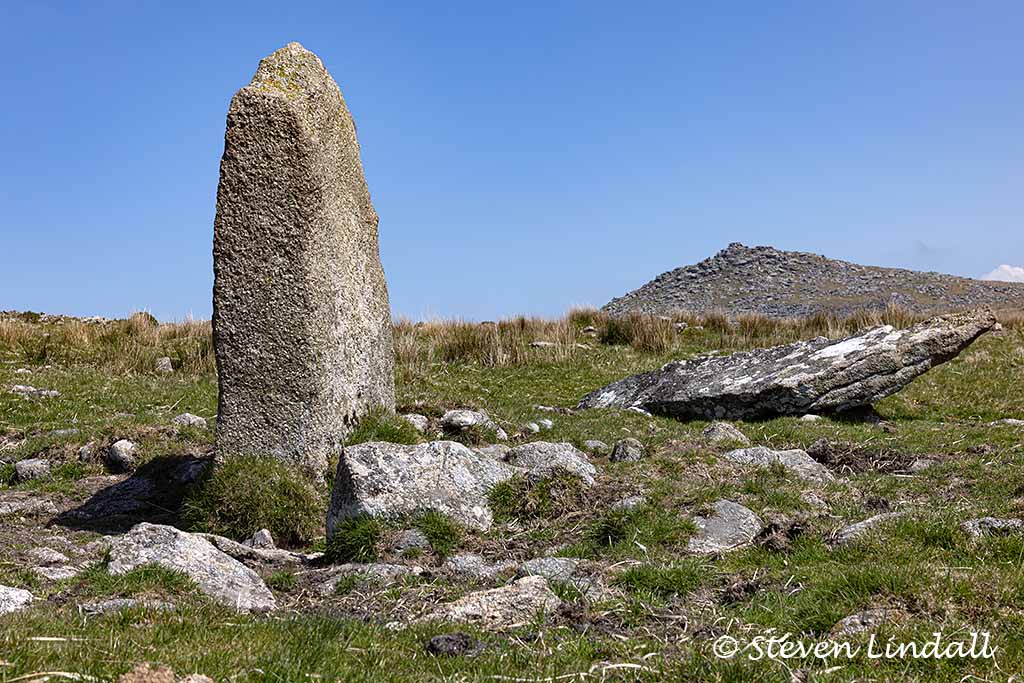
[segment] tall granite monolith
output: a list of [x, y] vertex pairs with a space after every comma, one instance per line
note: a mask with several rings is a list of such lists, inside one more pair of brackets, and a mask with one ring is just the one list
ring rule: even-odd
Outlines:
[[219, 459], [240, 455], [274, 455], [319, 478], [326, 472], [329, 455], [366, 411], [376, 406], [394, 409], [393, 344], [388, 294], [378, 248], [378, 220], [364, 178], [355, 126], [338, 86], [317, 57], [297, 43], [291, 43], [262, 60], [252, 81], [234, 95], [228, 112], [215, 218], [213, 330], [219, 382], [219, 406], [216, 443]]

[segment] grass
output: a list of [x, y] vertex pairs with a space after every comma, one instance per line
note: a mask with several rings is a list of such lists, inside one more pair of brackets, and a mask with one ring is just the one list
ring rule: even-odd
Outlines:
[[[455, 407], [483, 409], [511, 433], [519, 425], [549, 416], [556, 426], [533, 438], [554, 441], [640, 439], [651, 455], [640, 463], [595, 462], [601, 472], [594, 487], [585, 490], [574, 479], [510, 480], [490, 493], [497, 522], [487, 534], [461, 528], [439, 515], [402, 520], [426, 533], [435, 551], [413, 559], [390, 557], [382, 546], [386, 523], [351, 519], [326, 543], [320, 538], [326, 492], [285, 485], [279, 477], [215, 473], [191, 499], [198, 521], [240, 539], [265, 526], [279, 541], [307, 549], [323, 544], [333, 561], [416, 562], [428, 571], [416, 585], [376, 586], [352, 577], [340, 580], [334, 596], [310, 598], [303, 572], [273, 572], [264, 577], [286, 607], [271, 618], [240, 616], [210, 603], [178, 574], [145, 571], [112, 578], [98, 566], [71, 580], [50, 584], [24, 568], [20, 555], [51, 533], [40, 526], [23, 535], [18, 518], [0, 519], [0, 584], [28, 587], [46, 607], [0, 618], [0, 681], [46, 670], [69, 670], [110, 680], [144, 659], [223, 680], [247, 676], [283, 680], [493, 680], [519, 670], [536, 679], [790, 681], [790, 670], [778, 663], [714, 659], [709, 646], [718, 632], [744, 637], [770, 630], [825, 637], [838, 619], [863, 608], [884, 607], [907, 616], [885, 633], [903, 638], [975, 628], [993, 631], [999, 661], [853, 661], [825, 674], [835, 662], [801, 662], [812, 680], [998, 680], [1024, 668], [1024, 544], [1021, 536], [969, 538], [958, 527], [962, 520], [978, 516], [1024, 517], [1024, 431], [987, 423], [1005, 417], [1024, 419], [1024, 325], [1010, 319], [1003, 334], [985, 336], [956, 360], [934, 369], [875, 408], [888, 428], [868, 421], [825, 419], [814, 424], [783, 417], [740, 425], [756, 445], [806, 448], [819, 439], [851, 445], [854, 465], [833, 484], [816, 487], [775, 469], [749, 470], [723, 463], [700, 435], [707, 422], [682, 422], [610, 410], [542, 414], [536, 405], [569, 407], [596, 387], [681, 357], [769, 345], [822, 334], [835, 338], [875, 322], [910, 323], [915, 319], [898, 310], [840, 319], [826, 316], [790, 321], [710, 315], [612, 321], [596, 310], [577, 310], [555, 321], [520, 318], [489, 324], [461, 322], [396, 323], [398, 404], [434, 418]], [[168, 456], [209, 452], [213, 430], [172, 430], [169, 420], [183, 411], [211, 418], [216, 414], [216, 386], [208, 323], [156, 324], [144, 318], [108, 323], [50, 322], [29, 318], [0, 321], [0, 389], [20, 383], [62, 392], [54, 399], [27, 400], [0, 390], [0, 495], [83, 499], [79, 486], [103, 473], [97, 460], [78, 461], [78, 449], [92, 442], [96, 452], [120, 437], [137, 442], [141, 466]], [[469, 589], [438, 574], [441, 557], [461, 551], [517, 560], [549, 554], [584, 557], [614, 568], [615, 594], [597, 604], [566, 584], [555, 589], [579, 611], [502, 637], [467, 629], [486, 646], [473, 658], [433, 658], [422, 643], [452, 625], [419, 625], [397, 631], [386, 627], [428, 604], [460, 597]], [[757, 545], [706, 561], [686, 559], [685, 546], [694, 529], [691, 519], [720, 497], [743, 503], [765, 519], [800, 517], [806, 529], [786, 544]], [[106, 596], [145, 596], [175, 602], [175, 612], [132, 611], [84, 619], [74, 603]], [[839, 528], [890, 508], [910, 513], [847, 547], [833, 548], [825, 541]], [[366, 421], [355, 440], [417, 441], [397, 420], [383, 414]], [[50, 482], [13, 483], [11, 462], [38, 454], [52, 462], [55, 475]], [[934, 467], [914, 473], [869, 463], [910, 462], [919, 457], [934, 459]], [[640, 493], [646, 502], [631, 511], [612, 511], [613, 502]], [[152, 365], [159, 356], [171, 356], [176, 372], [159, 376]], [[307, 521], [276, 528], [277, 515]], [[65, 641], [29, 640], [57, 635]]]
[[184, 501], [183, 518], [192, 529], [243, 540], [266, 527], [277, 542], [287, 547], [307, 544], [322, 533], [323, 519], [326, 511], [324, 501], [316, 486], [293, 468], [272, 457], [239, 456], [213, 466], [194, 487]]
[[379, 546], [383, 535], [384, 527], [383, 523], [377, 519], [365, 516], [342, 519], [338, 521], [335, 527], [334, 532], [327, 540], [325, 551], [325, 559], [333, 563], [356, 562], [371, 562], [377, 559], [379, 552]]
[[357, 427], [346, 437], [346, 445], [352, 445], [369, 442], [386, 442], [404, 444], [414, 444], [420, 442], [420, 434], [410, 423], [395, 414], [376, 409], [363, 417]]

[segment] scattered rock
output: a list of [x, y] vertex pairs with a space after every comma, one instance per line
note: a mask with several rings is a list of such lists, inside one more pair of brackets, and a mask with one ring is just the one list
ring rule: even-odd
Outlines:
[[144, 662], [135, 666], [132, 670], [121, 675], [118, 679], [118, 683], [175, 683], [175, 678], [173, 670], [163, 665], [159, 665], [151, 666], [148, 662]]
[[243, 543], [218, 535], [205, 533], [198, 533], [194, 535], [209, 541], [216, 549], [254, 569], [261, 570], [267, 566], [273, 566], [305, 564], [321, 556], [317, 554], [308, 555], [275, 548], [271, 539], [271, 547], [265, 548], [252, 546], [252, 538]]
[[689, 540], [687, 550], [692, 553], [703, 554], [716, 554], [732, 550], [751, 543], [762, 530], [763, 525], [760, 519], [754, 512], [739, 504], [726, 500], [719, 500], [714, 505], [714, 513], [709, 517], [696, 517], [694, 520], [698, 528], [698, 533]]
[[159, 357], [155, 362], [154, 368], [157, 373], [164, 374], [170, 374], [174, 372], [172, 362], [169, 357]]
[[1015, 533], [1024, 533], [1024, 520], [1020, 519], [1002, 519], [991, 517], [984, 517], [965, 521], [961, 523], [961, 529], [970, 536], [976, 538], [991, 535], [1005, 535]]
[[819, 483], [825, 483], [834, 481], [834, 476], [826, 467], [817, 462], [804, 451], [797, 449], [782, 451], [775, 451], [766, 447], [760, 446], [756, 447], [733, 450], [720, 456], [724, 459], [738, 464], [766, 467], [778, 464], [802, 478]]
[[15, 464], [15, 477], [16, 481], [21, 482], [48, 478], [51, 473], [51, 469], [50, 464], [47, 460], [39, 458], [32, 458], [19, 461]]
[[736, 443], [746, 446], [750, 445], [750, 439], [743, 434], [740, 430], [730, 423], [726, 422], [716, 421], [703, 430], [702, 435], [704, 439], [713, 444]]
[[37, 565], [44, 566], [66, 565], [70, 562], [69, 558], [62, 553], [51, 548], [45, 547], [36, 547], [26, 553], [26, 558], [31, 562]]
[[457, 632], [452, 633], [447, 633], [434, 636], [427, 642], [426, 649], [429, 654], [436, 656], [449, 656], [449, 657], [469, 655], [479, 649], [475, 641], [468, 634]]
[[52, 515], [58, 512], [56, 505], [49, 498], [35, 497], [0, 500], [0, 517], [15, 515]]
[[597, 440], [586, 440], [583, 444], [585, 450], [593, 455], [601, 457], [610, 455], [611, 451], [611, 447], [603, 441]]
[[841, 545], [849, 543], [864, 536], [870, 531], [876, 527], [889, 521], [903, 517], [906, 513], [898, 512], [888, 512], [879, 514], [854, 524], [845, 527], [836, 533], [833, 539], [834, 545]]
[[642, 460], [647, 455], [643, 446], [637, 439], [631, 437], [618, 440], [613, 447], [609, 459], [613, 462], [634, 462]]
[[441, 425], [445, 432], [451, 434], [457, 434], [473, 428], [480, 428], [494, 431], [498, 440], [502, 441], [507, 440], [507, 433], [500, 427], [484, 412], [464, 409], [446, 411], [441, 420]]
[[823, 418], [822, 416], [815, 414], [806, 414], [800, 417], [800, 421], [807, 422], [817, 422], [822, 420]]
[[904, 615], [896, 610], [875, 608], [865, 610], [845, 617], [835, 624], [831, 630], [831, 635], [845, 637], [864, 632], [873, 631], [884, 624], [900, 620]]
[[11, 393], [27, 398], [37, 399], [42, 398], [52, 398], [60, 396], [60, 391], [54, 390], [38, 389], [34, 387], [25, 385], [15, 385], [11, 387]]
[[390, 517], [430, 510], [436, 510], [473, 529], [486, 530], [490, 528], [493, 517], [487, 505], [487, 493], [494, 485], [511, 477], [516, 471], [511, 467], [450, 440], [412, 445], [404, 445], [375, 442], [360, 444], [344, 448], [339, 459], [327, 521], [327, 534], [331, 535], [338, 520], [364, 514], [376, 517]]
[[8, 614], [25, 609], [29, 606], [34, 599], [34, 597], [29, 591], [22, 589], [0, 585], [0, 615]]
[[837, 342], [824, 337], [721, 357], [706, 357], [672, 362], [655, 371], [629, 377], [595, 391], [583, 398], [578, 408], [637, 408], [676, 418], [740, 419], [849, 410], [870, 404], [896, 392], [928, 369], [952, 359], [995, 324], [995, 316], [987, 309], [938, 317], [901, 331], [885, 325]]
[[596, 335], [598, 331], [596, 327], [592, 326], [587, 326], [582, 328], [581, 332], [586, 335]]
[[175, 426], [191, 427], [205, 429], [207, 426], [207, 422], [205, 418], [189, 413], [184, 413], [174, 417], [171, 421]]
[[1012, 418], [1002, 418], [989, 423], [988, 422], [989, 426], [998, 426], [1002, 425], [1007, 426], [1024, 426], [1024, 420]]
[[552, 348], [557, 347], [557, 344], [554, 342], [540, 340], [531, 342], [530, 345], [533, 348]]
[[582, 561], [576, 558], [552, 557], [542, 557], [529, 560], [518, 566], [515, 577], [520, 578], [527, 576], [541, 576], [549, 581], [570, 582], [580, 566]]
[[176, 608], [174, 604], [162, 601], [146, 599], [124, 598], [115, 598], [96, 602], [82, 603], [77, 606], [80, 614], [88, 616], [94, 616], [131, 609], [144, 609], [163, 612], [172, 611]]
[[561, 470], [577, 476], [588, 485], [593, 485], [596, 468], [587, 460], [586, 455], [569, 443], [553, 443], [537, 441], [514, 447], [505, 455], [505, 462], [517, 468], [528, 470], [528, 476], [534, 480], [550, 476], [557, 471]]
[[252, 81], [234, 95], [227, 115], [214, 230], [214, 278], [213, 337], [219, 379], [219, 410], [216, 438], [218, 457], [260, 453], [271, 454], [320, 480], [336, 447], [372, 407], [394, 411], [394, 344], [387, 286], [379, 256], [378, 222], [361, 166], [356, 127], [337, 85], [316, 55], [294, 41], [261, 60]]
[[410, 424], [418, 433], [426, 433], [429, 428], [429, 419], [425, 416], [420, 414], [411, 413], [399, 415], [400, 417]]
[[481, 447], [473, 447], [472, 450], [487, 457], [497, 460], [503, 460], [510, 449], [509, 445], [501, 444], [495, 444]]
[[277, 549], [271, 533], [269, 530], [264, 528], [257, 531], [245, 544], [255, 549], [262, 550], [272, 550]]
[[109, 471], [116, 473], [120, 473], [127, 472], [134, 469], [136, 461], [137, 447], [133, 442], [125, 439], [121, 439], [113, 443], [107, 450], [105, 459], [105, 463]]
[[240, 611], [265, 611], [274, 609], [276, 605], [273, 595], [258, 575], [246, 566], [219, 550], [210, 542], [201, 536], [184, 532], [169, 526], [141, 523], [133, 527], [130, 532], [114, 539], [110, 546], [110, 560], [106, 570], [113, 575], [121, 575], [143, 566], [156, 565], [183, 573], [196, 582], [202, 592], [219, 602]]
[[541, 430], [550, 430], [554, 428], [554, 422], [550, 419], [538, 419], [537, 423]]
[[443, 570], [460, 577], [481, 581], [489, 581], [504, 573], [509, 572], [515, 567], [514, 563], [506, 561], [495, 563], [488, 562], [481, 555], [469, 553], [462, 553], [448, 557], [442, 566]]
[[519, 579], [508, 585], [493, 589], [471, 593], [453, 602], [442, 605], [422, 617], [419, 621], [455, 621], [466, 622], [487, 630], [505, 630], [531, 623], [539, 614], [550, 613], [561, 607], [562, 602], [551, 590], [546, 579], [539, 576], [529, 576]]
[[80, 573], [82, 569], [71, 566], [59, 566], [55, 567], [45, 566], [33, 567], [31, 571], [37, 576], [45, 580], [56, 582], [72, 578]]
[[417, 529], [407, 529], [399, 532], [395, 537], [391, 545], [392, 551], [400, 554], [410, 550], [427, 551], [431, 550], [431, 544], [429, 540], [422, 532]]
[[914, 460], [908, 468], [911, 473], [918, 473], [932, 467], [937, 464], [937, 460], [926, 458], [919, 458]]
[[616, 501], [611, 504], [610, 509], [615, 510], [631, 510], [641, 506], [645, 503], [645, 498], [640, 495], [634, 495]]
[[540, 427], [536, 422], [531, 422], [523, 425], [523, 432], [526, 434], [536, 434], [541, 431]]

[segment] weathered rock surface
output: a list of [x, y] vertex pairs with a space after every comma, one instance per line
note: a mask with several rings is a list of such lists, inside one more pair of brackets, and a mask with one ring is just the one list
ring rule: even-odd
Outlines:
[[507, 439], [507, 434], [486, 412], [463, 409], [449, 410], [441, 417], [441, 425], [445, 432], [451, 434], [458, 434], [473, 428], [480, 428], [494, 431], [497, 439], [503, 441]]
[[708, 260], [664, 273], [638, 289], [608, 303], [603, 310], [615, 316], [636, 312], [650, 314], [725, 312], [730, 315], [757, 314], [777, 318], [803, 317], [820, 312], [847, 314], [866, 309], [880, 311], [893, 304], [924, 314], [934, 314], [983, 305], [1004, 309], [1024, 308], [1024, 284], [983, 281], [943, 274], [868, 266], [831, 259], [815, 254], [778, 250], [768, 246], [749, 247], [734, 242]]
[[128, 440], [122, 439], [115, 442], [109, 446], [105, 454], [105, 463], [109, 471], [116, 473], [120, 473], [129, 471], [135, 467], [137, 447], [134, 443]]
[[504, 573], [509, 572], [516, 566], [511, 561], [490, 562], [480, 555], [471, 553], [461, 553], [450, 557], [441, 565], [443, 569], [458, 577], [481, 581], [485, 581], [493, 579]]
[[27, 385], [15, 385], [10, 388], [11, 393], [27, 398], [31, 398], [35, 399], [42, 398], [52, 398], [57, 397], [61, 394], [56, 390], [40, 389]]
[[906, 513], [898, 512], [890, 512], [876, 515], [857, 523], [845, 527], [837, 532], [832, 540], [835, 545], [843, 545], [854, 541], [865, 536], [871, 531], [881, 525], [890, 521], [903, 517]]
[[391, 517], [428, 510], [436, 510], [474, 529], [487, 530], [494, 519], [487, 505], [487, 493], [494, 485], [511, 477], [516, 472], [511, 466], [476, 452], [459, 443], [446, 440], [414, 445], [403, 445], [379, 442], [365, 443], [347, 447], [342, 452], [338, 464], [327, 521], [327, 534], [331, 535], [338, 520], [364, 514], [376, 517]]
[[441, 606], [422, 617], [419, 621], [453, 621], [466, 622], [487, 630], [505, 630], [530, 623], [539, 615], [552, 612], [563, 603], [550, 588], [546, 579], [540, 576], [527, 576], [503, 587], [471, 593], [453, 602]]
[[214, 240], [214, 342], [219, 374], [218, 456], [271, 453], [321, 478], [331, 453], [366, 411], [375, 406], [394, 409], [392, 325], [386, 284], [379, 256], [378, 222], [363, 175], [355, 126], [339, 89], [318, 58], [297, 43], [291, 43], [262, 60], [251, 83], [236, 93], [229, 108], [218, 190]]
[[611, 454], [611, 446], [600, 440], [587, 440], [583, 442], [584, 448], [590, 453], [597, 456], [606, 456]]
[[18, 482], [24, 482], [39, 479], [49, 478], [51, 471], [50, 463], [47, 460], [39, 458], [32, 458], [19, 461], [15, 464], [15, 477]]
[[696, 517], [694, 521], [698, 528], [698, 533], [689, 540], [687, 550], [692, 553], [703, 554], [715, 554], [729, 551], [750, 543], [764, 527], [762, 521], [754, 512], [742, 505], [726, 500], [719, 500], [714, 505], [714, 513], [708, 517]]
[[196, 534], [190, 534], [169, 526], [140, 523], [128, 533], [114, 539], [110, 546], [110, 559], [107, 569], [111, 574], [119, 575], [147, 565], [156, 565], [183, 573], [193, 580], [204, 593], [219, 602], [241, 611], [266, 611], [276, 608], [274, 597], [261, 578], [255, 572], [218, 549], [206, 539]]
[[407, 422], [419, 433], [425, 433], [429, 427], [429, 420], [425, 415], [413, 413], [399, 415], [401, 418]]
[[175, 417], [171, 420], [172, 424], [178, 426], [200, 428], [207, 428], [207, 422], [205, 418], [189, 413], [184, 413]]
[[819, 483], [826, 483], [834, 480], [834, 476], [828, 468], [814, 460], [808, 453], [799, 449], [794, 449], [783, 451], [777, 451], [761, 446], [730, 451], [721, 455], [723, 459], [739, 464], [763, 467], [767, 467], [777, 464], [805, 479]]
[[1024, 519], [1010, 518], [1012, 519], [1003, 519], [991, 517], [984, 517], [976, 519], [968, 520], [960, 524], [963, 531], [972, 537], [977, 538], [988, 535], [1004, 535], [1013, 533], [1024, 534]]
[[835, 624], [831, 630], [833, 636], [847, 637], [863, 632], [874, 631], [884, 624], [900, 620], [907, 615], [897, 610], [878, 608], [869, 608], [845, 617]]
[[304, 564], [318, 558], [318, 554], [308, 555], [276, 548], [272, 546], [268, 548], [255, 547], [249, 543], [240, 543], [228, 538], [214, 534], [198, 533], [193, 535], [207, 540], [220, 551], [246, 565], [255, 569], [286, 565], [297, 565]]
[[888, 326], [878, 327], [840, 341], [831, 341], [823, 337], [786, 345], [723, 356], [707, 356], [670, 363], [655, 371], [629, 377], [597, 390], [582, 399], [579, 408], [637, 408], [657, 414], [681, 418], [736, 419], [842, 411], [867, 405], [894, 393], [931, 368], [952, 359], [997, 322], [991, 311], [983, 309], [938, 317], [901, 331]]
[[0, 615], [7, 614], [26, 609], [35, 598], [29, 591], [22, 589], [0, 585]]
[[727, 422], [715, 421], [702, 431], [702, 435], [710, 444], [737, 443], [746, 446], [750, 445], [750, 439], [743, 434], [740, 430], [733, 425]]
[[124, 598], [115, 598], [107, 600], [78, 604], [79, 613], [88, 616], [93, 616], [130, 609], [146, 609], [154, 611], [173, 611], [176, 607], [171, 603], [148, 599]]
[[646, 452], [641, 442], [634, 438], [629, 437], [617, 441], [613, 446], [609, 459], [613, 462], [636, 462], [641, 460], [645, 457]]
[[509, 450], [505, 457], [505, 462], [517, 468], [528, 471], [528, 476], [532, 479], [538, 479], [550, 476], [560, 470], [577, 476], [589, 485], [593, 485], [596, 468], [587, 460], [586, 455], [568, 443], [553, 443], [537, 441], [520, 445]]
[[339, 584], [343, 579], [353, 576], [361, 580], [381, 584], [391, 584], [407, 577], [422, 574], [423, 570], [421, 567], [382, 563], [347, 563], [334, 566], [320, 572], [322, 579], [319, 584], [318, 591], [322, 596], [329, 596], [336, 592]]

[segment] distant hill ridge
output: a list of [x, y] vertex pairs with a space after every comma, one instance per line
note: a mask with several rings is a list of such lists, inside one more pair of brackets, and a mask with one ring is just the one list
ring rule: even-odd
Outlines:
[[833, 312], [843, 315], [866, 309], [883, 309], [890, 305], [897, 305], [919, 313], [930, 314], [989, 304], [995, 310], [1024, 310], [1024, 284], [979, 280], [937, 273], [859, 265], [810, 253], [782, 251], [768, 246], [747, 247], [739, 243], [734, 243], [704, 261], [664, 273], [641, 287], [609, 302], [601, 309], [615, 316], [634, 312], [660, 315], [683, 311], [696, 313], [718, 311], [733, 315], [760, 314], [775, 318], [800, 317], [822, 312]]

